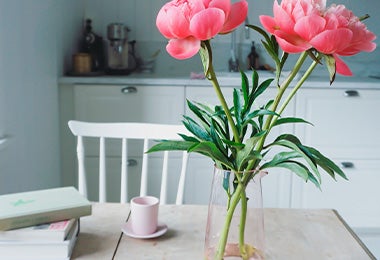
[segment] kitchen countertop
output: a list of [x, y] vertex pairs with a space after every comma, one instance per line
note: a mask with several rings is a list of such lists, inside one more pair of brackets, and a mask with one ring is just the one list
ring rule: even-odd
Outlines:
[[[174, 75], [159, 73], [134, 73], [124, 76], [115, 76], [105, 75], [84, 77], [76, 76], [66, 76], [59, 78], [58, 83], [62, 85], [83, 84], [100, 84], [121, 85], [125, 84], [140, 85], [167, 85], [190, 86], [210, 86], [210, 81], [203, 79], [190, 79], [190, 73], [181, 73]], [[328, 88], [332, 87], [336, 88], [373, 89], [380, 89], [380, 79], [368, 77], [348, 77], [338, 76], [331, 87], [329, 83], [328, 76], [322, 76], [317, 74], [317, 76], [310, 76], [303, 86], [309, 88], [317, 87], [319, 88], [324, 87]], [[221, 86], [240, 86], [240, 73], [220, 72], [218, 77], [218, 71], [217, 73], [218, 79]], [[269, 72], [259, 72], [260, 80], [264, 80], [272, 76]]]

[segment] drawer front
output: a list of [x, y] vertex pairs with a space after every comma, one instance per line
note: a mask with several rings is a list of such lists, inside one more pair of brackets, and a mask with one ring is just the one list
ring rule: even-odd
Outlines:
[[349, 179], [348, 181], [337, 176], [337, 182], [326, 174], [323, 175], [322, 182], [321, 191], [316, 188], [311, 182], [306, 184], [298, 177], [293, 177], [292, 207], [313, 208], [331, 208], [336, 209], [349, 224], [354, 227], [380, 227], [380, 206], [379, 202], [380, 194], [379, 184], [380, 176], [380, 160], [352, 160], [347, 164], [348, 161], [335, 160], [338, 165], [346, 164], [346, 168], [343, 169]]
[[302, 138], [305, 143], [316, 148], [330, 157], [337, 158], [370, 159], [380, 159], [380, 154], [379, 150], [380, 146], [380, 121], [376, 120], [380, 97], [380, 91], [374, 90], [357, 90], [317, 89], [305, 89], [297, 95], [297, 116], [304, 118], [314, 124], [314, 126], [300, 124], [296, 126], [296, 134]]
[[[84, 85], [76, 85], [74, 91], [76, 119], [81, 120], [109, 122], [121, 121], [134, 122], [167, 123], [180, 123], [184, 107], [183, 103], [184, 97], [184, 88], [176, 86], [129, 86], [107, 85], [92, 86]], [[126, 88], [133, 88], [133, 91], [125, 91]]]

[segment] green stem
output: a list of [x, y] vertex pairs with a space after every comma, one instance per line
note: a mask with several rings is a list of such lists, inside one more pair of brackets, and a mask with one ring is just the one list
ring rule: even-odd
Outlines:
[[241, 192], [245, 189], [245, 185], [243, 185], [240, 181], [231, 199], [230, 206], [227, 211], [227, 214], [225, 220], [224, 227], [223, 227], [219, 241], [217, 250], [215, 256], [215, 260], [222, 260], [224, 255], [226, 245], [230, 226], [236, 207], [238, 204], [241, 198]]
[[[278, 114], [280, 114], [284, 111], [287, 106], [298, 90], [303, 84], [310, 75], [314, 69], [318, 64], [318, 62], [314, 61], [313, 62], [309, 67], [301, 78], [296, 84], [278, 111]], [[270, 128], [272, 127], [275, 122], [274, 120], [271, 124]], [[276, 117], [277, 119], [277, 116]]]
[[240, 198], [241, 204], [241, 214], [240, 218], [239, 235], [239, 247], [241, 255], [244, 260], [248, 259], [248, 257], [245, 245], [245, 231], [247, 212], [247, 201], [245, 189], [244, 188], [241, 192]]
[[225, 113], [227, 117], [227, 119], [232, 130], [235, 142], [240, 142], [240, 139], [239, 134], [235, 126], [235, 123], [233, 119], [229, 109], [226, 101], [222, 92], [218, 81], [212, 64], [211, 62], [209, 65], [209, 72], [208, 70], [209, 75], [209, 79], [211, 82], [219, 100]]
[[[303, 52], [300, 56], [291, 72], [281, 85], [279, 87], [278, 92], [274, 101], [271, 108], [272, 111], [276, 112], [277, 108], [279, 105], [284, 93], [289, 86], [296, 75], [299, 71], [306, 59], [308, 55], [307, 52]], [[272, 120], [274, 117], [274, 115], [269, 115], [267, 118], [263, 128], [263, 130], [267, 130], [267, 132], [259, 141], [256, 149], [257, 151], [261, 151], [264, 145], [265, 140], [272, 126]], [[250, 170], [254, 167], [256, 163], [256, 159], [252, 160], [251, 160], [246, 170]]]

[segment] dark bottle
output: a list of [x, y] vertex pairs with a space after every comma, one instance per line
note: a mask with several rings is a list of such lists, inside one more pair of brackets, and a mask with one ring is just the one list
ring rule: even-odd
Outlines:
[[105, 66], [104, 49], [103, 38], [94, 33], [92, 29], [92, 24], [91, 26], [92, 21], [88, 18], [86, 21], [83, 38], [81, 44], [81, 52], [87, 53], [90, 54], [91, 58], [91, 71], [99, 71], [103, 70]]
[[252, 42], [251, 51], [247, 57], [248, 62], [247, 63], [247, 69], [256, 69], [254, 70], [260, 69], [259, 56], [256, 51], [255, 44], [256, 43]]

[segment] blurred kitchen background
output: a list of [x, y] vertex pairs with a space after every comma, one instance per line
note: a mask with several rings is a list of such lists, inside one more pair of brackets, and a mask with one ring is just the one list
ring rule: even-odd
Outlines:
[[[121, 23], [128, 27], [128, 41], [135, 41], [135, 52], [138, 59], [145, 60], [155, 57], [155, 73], [172, 77], [183, 76], [188, 77], [191, 72], [201, 72], [201, 64], [198, 56], [184, 62], [175, 60], [168, 55], [165, 50], [166, 41], [156, 29], [155, 20], [157, 12], [166, 1], [160, 0], [0, 0], [0, 194], [62, 186], [60, 167], [60, 145], [58, 79], [73, 72], [73, 55], [81, 51], [87, 18], [91, 20], [92, 32], [103, 39], [104, 48], [107, 47], [107, 26], [112, 23]], [[216, 37], [213, 43], [216, 70], [227, 71], [230, 47], [234, 42], [235, 55], [244, 65], [253, 41], [259, 43], [259, 35], [251, 30], [248, 35], [243, 25], [234, 34], [235, 40], [231, 42], [231, 35]], [[355, 74], [362, 76], [380, 76], [380, 50], [370, 53], [363, 53], [353, 57], [344, 58]], [[380, 5], [380, 0], [340, 0], [336, 2], [345, 4], [359, 16], [367, 14], [372, 16], [366, 22], [370, 30], [379, 35], [380, 16], [378, 12]], [[259, 25], [259, 14], [272, 14], [273, 0], [249, 0], [249, 23]], [[264, 63], [269, 62], [257, 43], [257, 51]], [[376, 110], [373, 115], [362, 115], [375, 118]], [[379, 38], [375, 41], [379, 45]]]
[[[51, 187], [60, 185], [60, 178], [58, 108], [58, 79], [72, 70], [72, 55], [80, 50], [86, 19], [92, 19], [92, 31], [102, 37], [105, 45], [107, 44], [107, 26], [111, 23], [122, 23], [129, 28], [128, 41], [136, 40], [136, 53], [142, 58], [148, 58], [160, 49], [156, 62], [156, 72], [175, 76], [179, 74], [189, 75], [191, 71], [199, 72], [201, 69], [199, 56], [185, 62], [178, 61], [170, 57], [165, 50], [166, 41], [157, 30], [155, 26], [155, 18], [159, 8], [167, 1], [161, 0], [47, 0], [0, 0], [0, 177], [0, 194]], [[371, 18], [365, 21], [370, 30], [379, 35], [380, 16], [376, 14], [380, 7], [380, 0], [340, 0], [339, 3], [345, 4], [358, 15], [370, 14]], [[372, 53], [363, 53], [354, 57], [345, 58], [356, 75], [379, 74], [379, 49]], [[252, 41], [259, 42], [258, 35], [252, 31], [247, 35], [243, 25], [236, 31], [236, 55], [244, 63], [250, 49]], [[231, 40], [231, 34], [214, 39], [216, 70], [228, 70], [227, 63]], [[271, 14], [272, 1], [249, 0], [249, 22], [258, 25], [258, 14]], [[258, 46], [257, 51], [266, 62], [263, 50]]]

